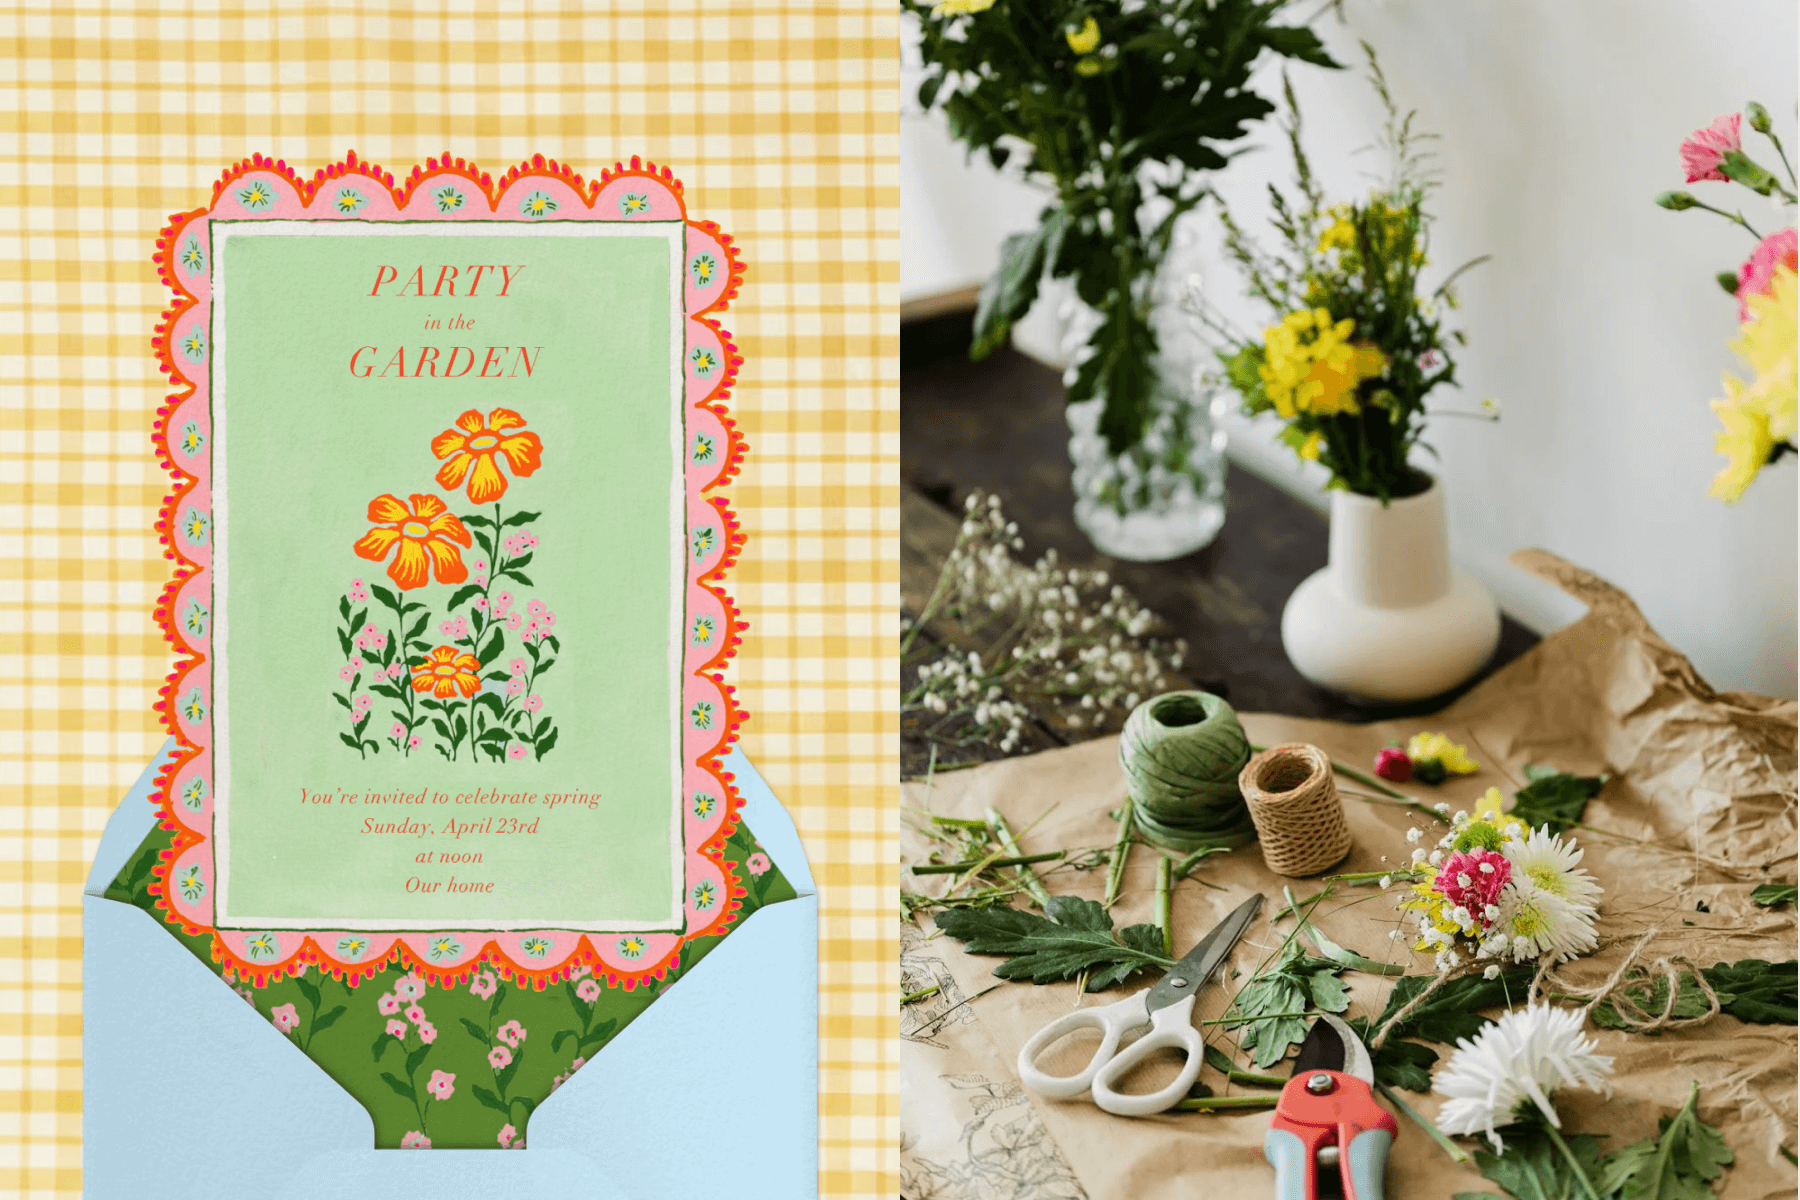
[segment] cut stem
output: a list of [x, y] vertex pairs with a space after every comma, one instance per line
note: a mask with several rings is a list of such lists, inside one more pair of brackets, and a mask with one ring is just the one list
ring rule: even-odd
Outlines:
[[901, 999], [902, 1006], [928, 998], [939, 993], [942, 985], [935, 985], [903, 995]]
[[1276, 1107], [1281, 1099], [1276, 1095], [1252, 1095], [1248, 1096], [1235, 1096], [1192, 1098], [1179, 1101], [1171, 1111], [1200, 1112], [1265, 1109]]
[[1127, 797], [1121, 804], [1118, 826], [1118, 835], [1113, 848], [1104, 901], [1104, 905], [1109, 911], [1118, 899], [1132, 843], [1134, 827], [1134, 814], [1131, 800]]
[[1173, 959], [1172, 920], [1171, 922], [1173, 860], [1165, 856], [1158, 857], [1157, 904], [1157, 924], [1161, 934], [1164, 955]]
[[1375, 1087], [1385, 1098], [1429, 1135], [1446, 1154], [1455, 1162], [1460, 1163], [1467, 1162], [1469, 1155], [1458, 1146], [1432, 1124], [1426, 1120], [1394, 1091], [1385, 1084], [1377, 1082]]
[[1019, 880], [1041, 909], [1047, 909], [1050, 901], [1049, 894], [1027, 863], [1034, 860], [1024, 854], [1002, 815], [998, 810], [990, 806], [987, 810], [988, 821], [999, 841], [1018, 865], [1017, 875]]
[[1599, 1200], [1596, 1190], [1587, 1173], [1553, 1124], [1545, 1122], [1544, 1129], [1570, 1166], [1589, 1200]]
[[1058, 850], [1030, 855], [964, 861], [955, 863], [923, 864], [909, 868], [914, 875], [951, 874], [958, 873], [980, 864], [992, 867], [1022, 866], [1033, 863], [1060, 860], [1065, 857], [1065, 851]]

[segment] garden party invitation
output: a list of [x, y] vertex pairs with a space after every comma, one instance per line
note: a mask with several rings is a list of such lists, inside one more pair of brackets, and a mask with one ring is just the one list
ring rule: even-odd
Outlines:
[[401, 181], [353, 156], [308, 178], [260, 156], [226, 171], [207, 207], [174, 217], [159, 245], [158, 270], [175, 295], [154, 347], [177, 389], [159, 414], [156, 449], [176, 481], [158, 528], [177, 567], [156, 612], [178, 658], [159, 702], [177, 752], [156, 783], [161, 822], [107, 893], [151, 911], [371, 1111], [378, 1146], [519, 1148], [531, 1110], [751, 910], [795, 894], [738, 819], [739, 795], [721, 764], [741, 717], [721, 676], [742, 624], [722, 582], [744, 538], [720, 489], [736, 473], [744, 446], [724, 407], [740, 360], [717, 320], [743, 275], [729, 236], [689, 217], [679, 181], [635, 159], [590, 181], [540, 157], [496, 179], [457, 159], [433, 159]]

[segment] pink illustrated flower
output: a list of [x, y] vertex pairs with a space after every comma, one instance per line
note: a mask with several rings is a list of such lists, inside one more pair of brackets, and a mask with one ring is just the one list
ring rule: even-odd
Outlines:
[[520, 535], [522, 543], [528, 550], [534, 548], [539, 544], [539, 540], [536, 535], [530, 532], [525, 532]]
[[515, 535], [515, 536], [508, 538], [504, 544], [504, 550], [509, 557], [518, 554], [521, 548], [521, 539]]
[[355, 670], [360, 671], [364, 665], [364, 661], [360, 656], [352, 655], [346, 665]]
[[487, 1057], [491, 1067], [497, 1071], [507, 1067], [512, 1061], [513, 1056], [510, 1050], [504, 1045], [492, 1047]]
[[1740, 323], [1748, 323], [1750, 316], [1747, 300], [1751, 295], [1766, 295], [1770, 292], [1775, 274], [1778, 268], [1800, 271], [1800, 241], [1795, 228], [1788, 228], [1767, 236], [1757, 246], [1748, 260], [1739, 267], [1737, 296], [1740, 301]]
[[568, 1075], [571, 1076], [582, 1067], [585, 1065], [586, 1060], [582, 1057], [576, 1057], [572, 1063]]
[[1466, 909], [1476, 924], [1485, 931], [1491, 923], [1485, 910], [1496, 903], [1502, 889], [1509, 879], [1512, 869], [1510, 861], [1499, 852], [1482, 848], [1466, 852], [1453, 852], [1443, 863], [1432, 886], [1453, 904]]
[[760, 876], [768, 871], [772, 864], [765, 853], [758, 851], [753, 853], [746, 859], [745, 866], [754, 876]]
[[493, 995], [497, 987], [497, 976], [490, 972], [483, 972], [476, 975], [469, 986], [472, 994], [481, 999], [488, 999]]
[[398, 661], [387, 668], [386, 673], [388, 679], [392, 680], [396, 680], [402, 677], [406, 672], [406, 667], [403, 661]]
[[354, 604], [369, 600], [369, 594], [364, 580], [360, 578], [353, 580], [347, 596]]
[[474, 564], [474, 569], [477, 571], [485, 572], [488, 565], [485, 560], [477, 560]]
[[416, 1025], [424, 1023], [426, 1019], [426, 1015], [422, 1007], [415, 1003], [407, 1007], [404, 1012], [406, 1019]]
[[298, 1024], [298, 1015], [295, 1007], [292, 1003], [271, 1008], [270, 1017], [275, 1026], [284, 1033], [294, 1029]]
[[542, 708], [543, 702], [541, 695], [535, 694], [531, 694], [524, 702], [523, 706], [526, 712], [536, 713]]
[[587, 978], [577, 983], [576, 994], [583, 1002], [592, 1003], [598, 999], [601, 993], [599, 982], [591, 978]]
[[570, 979], [573, 980], [584, 978], [592, 974], [592, 966], [585, 964], [572, 970], [570, 974]]
[[433, 1148], [430, 1139], [423, 1133], [419, 1131], [410, 1131], [401, 1139], [400, 1148], [414, 1149], [419, 1148]]
[[563, 1075], [556, 1075], [553, 1079], [551, 1091], [553, 1092], [559, 1088], [566, 1080], [567, 1076]]
[[253, 1006], [255, 1002], [254, 994], [249, 988], [239, 987], [234, 989], [240, 996]]
[[416, 973], [410, 972], [395, 982], [394, 994], [402, 1000], [414, 1000], [420, 998], [424, 993], [424, 982]]
[[497, 1142], [503, 1148], [512, 1148], [512, 1142], [518, 1134], [514, 1127], [510, 1123], [503, 1125], [498, 1135]]
[[353, 704], [353, 711], [358, 717], [367, 712], [372, 705], [372, 698], [367, 695], [357, 697]]
[[350, 681], [356, 677], [356, 671], [348, 664], [340, 669], [339, 676], [341, 680]]
[[505, 691], [508, 696], [516, 696], [522, 693], [524, 689], [524, 680], [517, 676], [508, 680]]
[[374, 637], [380, 635], [381, 630], [372, 622], [365, 625], [362, 631], [362, 635], [366, 637]]
[[[473, 603], [473, 608], [477, 611], [486, 611], [488, 604], [486, 597], [477, 597]], [[485, 577], [478, 577], [476, 581], [478, 585], [485, 585]]]
[[1726, 153], [1741, 149], [1740, 128], [1741, 116], [1734, 113], [1717, 119], [1708, 127], [1696, 131], [1681, 143], [1680, 152], [1687, 182], [1708, 181], [1726, 181], [1727, 177], [1718, 168]]
[[509, 748], [507, 754], [510, 761], [523, 761], [527, 756], [528, 751], [526, 746], [521, 743], [514, 743]]
[[516, 612], [512, 612], [507, 619], [507, 627], [512, 630], [516, 630], [520, 628], [524, 620], [523, 614]]
[[533, 600], [527, 604], [527, 613], [533, 618], [541, 617], [546, 611], [546, 607], [541, 600]]
[[378, 1002], [378, 1012], [383, 1015], [392, 1015], [400, 1012], [401, 1004], [399, 998], [393, 994], [383, 994]]
[[435, 1041], [438, 1033], [433, 1024], [428, 1021], [419, 1024], [417, 1028], [421, 1041], [428, 1045]]
[[1395, 782], [1407, 782], [1412, 777], [1413, 765], [1404, 750], [1390, 747], [1379, 751], [1375, 760], [1374, 769], [1377, 776]]
[[406, 734], [406, 729], [403, 722], [396, 721], [390, 732], [390, 737], [397, 739], [404, 737]]
[[503, 590], [495, 600], [496, 604], [503, 609], [511, 606], [515, 598], [511, 592]]
[[408, 748], [418, 748], [421, 743], [421, 736], [416, 734], [409, 739]]
[[520, 635], [522, 640], [528, 643], [537, 643], [545, 636], [538, 620], [528, 620], [525, 625]]
[[426, 1090], [439, 1100], [447, 1100], [453, 1094], [455, 1075], [438, 1070], [434, 1070], [426, 1086]]
[[540, 625], [547, 629], [554, 626], [556, 618], [554, 613], [546, 608], [546, 609], [538, 618]]
[[529, 665], [526, 659], [522, 657], [517, 657], [509, 662], [509, 670], [515, 675], [523, 675], [527, 670]]
[[404, 1038], [409, 1030], [405, 1022], [395, 1019], [390, 1019], [386, 1025], [386, 1032], [390, 1035], [397, 1038]]
[[516, 1020], [510, 1020], [496, 1030], [495, 1035], [498, 1040], [505, 1043], [508, 1047], [516, 1049], [527, 1036], [527, 1030]]

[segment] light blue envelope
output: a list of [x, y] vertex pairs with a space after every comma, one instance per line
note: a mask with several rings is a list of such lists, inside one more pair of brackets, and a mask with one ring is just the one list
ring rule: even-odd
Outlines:
[[101, 895], [154, 825], [153, 779], [172, 752], [172, 741], [135, 784], [106, 825], [83, 896], [84, 970], [84, 1177], [87, 1196], [195, 1200], [273, 1197], [314, 1200], [412, 1195], [515, 1197], [548, 1195], [630, 1200], [709, 1195], [784, 1200], [817, 1196], [817, 898], [796, 830], [784, 810], [739, 749], [722, 760], [744, 796], [743, 820], [800, 895], [754, 912], [533, 1114], [527, 1150], [374, 1150], [372, 1121], [361, 1106], [142, 910]]

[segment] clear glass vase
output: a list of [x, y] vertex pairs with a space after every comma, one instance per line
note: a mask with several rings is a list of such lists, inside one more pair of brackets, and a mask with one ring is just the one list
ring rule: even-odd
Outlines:
[[1182, 368], [1164, 360], [1156, 363], [1156, 387], [1150, 399], [1150, 416], [1143, 439], [1121, 455], [1113, 456], [1098, 429], [1103, 400], [1068, 405], [1076, 523], [1099, 551], [1114, 558], [1138, 561], [1165, 561], [1202, 549], [1218, 535], [1226, 514], [1224, 431], [1220, 424], [1226, 402], [1224, 391], [1208, 386], [1197, 368]]

